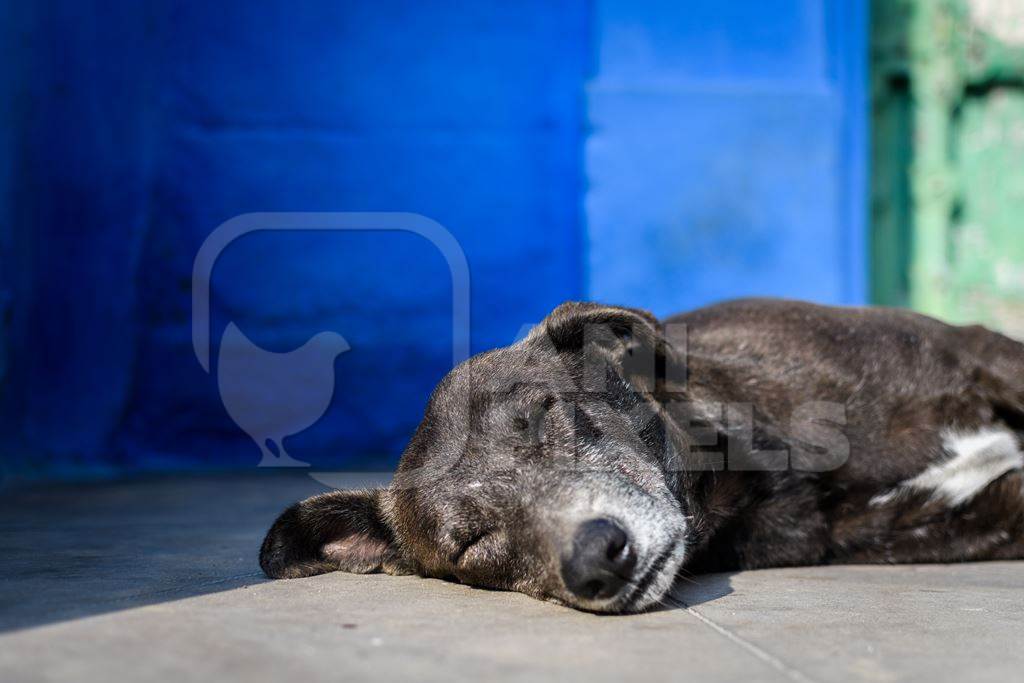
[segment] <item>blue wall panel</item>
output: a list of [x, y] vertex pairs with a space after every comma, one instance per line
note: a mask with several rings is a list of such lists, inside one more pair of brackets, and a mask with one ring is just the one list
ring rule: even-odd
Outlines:
[[836, 303], [860, 303], [864, 300], [863, 152], [865, 43], [863, 3], [823, 4], [812, 0], [762, 3], [674, 2], [635, 3], [606, 0], [596, 4], [598, 71], [588, 88], [588, 112], [593, 132], [587, 143], [586, 166], [589, 191], [586, 200], [589, 245], [589, 291], [594, 298], [650, 307], [659, 316], [733, 296], [776, 295]]
[[[5, 419], [22, 443], [6, 454], [13, 469], [67, 470], [254, 465], [260, 453], [221, 407], [214, 375], [204, 374], [191, 350], [190, 299], [192, 260], [204, 238], [225, 220], [252, 211], [405, 211], [427, 215], [455, 234], [471, 266], [473, 350], [509, 343], [524, 322], [536, 321], [561, 300], [583, 296], [580, 210], [583, 102], [579, 95], [589, 61], [585, 3], [315, 2], [297, 10], [293, 2], [139, 3], [131, 6], [59, 0], [36, 7], [25, 57], [34, 62], [27, 134], [31, 153], [17, 182], [25, 286], [17, 301], [25, 317], [13, 334], [20, 367], [6, 387]], [[451, 278], [437, 248], [413, 234], [266, 234], [241, 239], [226, 250], [213, 275], [214, 346], [229, 321], [259, 345], [278, 351], [293, 350], [322, 329], [342, 333], [353, 348], [337, 359], [337, 397], [324, 419], [289, 442], [289, 451], [319, 467], [390, 466], [421, 415], [427, 394], [451, 364]]]
[[[449, 3], [408, 0], [224, 3], [47, 0], [39, 3], [4, 3], [0, 191], [0, 294], [11, 301], [0, 335], [2, 421], [6, 470], [20, 475], [256, 465], [260, 450], [228, 417], [217, 390], [217, 363], [207, 375], [191, 351], [192, 261], [205, 238], [227, 219], [254, 211], [398, 211], [419, 213], [440, 223], [456, 237], [470, 265], [473, 351], [504, 344], [564, 299], [585, 297], [644, 306], [663, 314], [734, 294], [765, 293], [849, 302], [862, 300], [862, 189], [864, 2], [634, 3], [599, 0]], [[229, 322], [266, 350], [290, 351], [325, 329], [342, 334], [352, 347], [335, 361], [336, 397], [322, 420], [287, 441], [290, 453], [319, 467], [390, 467], [419, 418], [427, 393], [451, 365], [453, 283], [437, 248], [411, 233], [264, 233], [244, 237], [226, 248], [212, 275], [212, 359]]]

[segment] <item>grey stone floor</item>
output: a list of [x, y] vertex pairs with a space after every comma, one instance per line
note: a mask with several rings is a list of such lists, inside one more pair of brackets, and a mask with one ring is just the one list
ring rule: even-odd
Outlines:
[[846, 681], [1024, 680], [1024, 562], [940, 566], [803, 568], [704, 576], [680, 584], [664, 610], [633, 616], [593, 616], [513, 594], [483, 591], [433, 580], [336, 574], [285, 582], [264, 581], [255, 562], [261, 534], [286, 503], [324, 489], [306, 474], [294, 472], [245, 476], [159, 479], [99, 485], [47, 487], [0, 494], [0, 681], [166, 681], [559, 680]]

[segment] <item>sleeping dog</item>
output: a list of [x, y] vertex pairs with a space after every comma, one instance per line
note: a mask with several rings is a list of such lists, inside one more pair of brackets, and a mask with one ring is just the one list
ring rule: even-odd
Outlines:
[[331, 492], [294, 504], [275, 521], [261, 548], [260, 566], [272, 578], [294, 578], [332, 571], [414, 574], [509, 590], [595, 612], [636, 612], [660, 603], [680, 573], [831, 563], [909, 563], [1024, 558], [1024, 345], [981, 327], [954, 327], [911, 312], [877, 308], [838, 308], [776, 300], [741, 300], [713, 306], [659, 321], [645, 311], [587, 303], [564, 303], [517, 344], [478, 355], [455, 368], [437, 386], [388, 488]]

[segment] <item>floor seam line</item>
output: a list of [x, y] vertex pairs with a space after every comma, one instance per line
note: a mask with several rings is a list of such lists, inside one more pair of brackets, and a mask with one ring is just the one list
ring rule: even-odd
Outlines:
[[702, 614], [688, 604], [677, 599], [671, 597], [670, 600], [720, 635], [742, 648], [759, 660], [767, 664], [792, 680], [802, 683], [817, 683], [816, 681], [797, 669], [787, 664], [762, 648], [740, 636]]

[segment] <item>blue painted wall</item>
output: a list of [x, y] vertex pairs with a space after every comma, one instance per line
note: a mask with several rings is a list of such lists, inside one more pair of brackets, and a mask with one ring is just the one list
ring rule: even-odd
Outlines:
[[865, 158], [866, 4], [795, 0], [784, 2], [632, 2], [612, 0], [596, 3], [597, 70], [588, 87], [588, 115], [593, 131], [586, 144], [589, 293], [593, 298], [643, 305], [662, 315], [727, 297], [773, 295], [839, 303], [863, 303], [865, 296]]
[[[118, 3], [51, 0], [39, 3], [5, 3], [0, 140], [0, 289], [11, 302], [0, 331], [5, 469], [18, 476], [255, 465], [260, 454], [221, 406], [214, 374], [204, 373], [191, 349], [191, 269], [199, 245], [223, 221], [251, 211], [408, 211], [437, 220], [457, 238], [470, 264], [473, 351], [504, 344], [563, 299], [587, 297], [646, 306], [661, 314], [735, 294], [775, 293], [836, 302], [862, 301], [864, 67], [866, 44], [863, 2], [629, 3], [616, 1], [427, 3], [414, 0], [294, 3], [190, 2]], [[289, 452], [319, 467], [389, 467], [418, 420], [426, 395], [451, 364], [452, 281], [435, 247], [412, 234], [287, 233], [249, 235], [226, 249], [213, 274], [213, 344], [231, 321], [259, 345], [278, 352], [296, 348], [322, 329], [340, 332], [353, 348], [336, 360], [337, 394], [325, 418], [288, 441]]]

